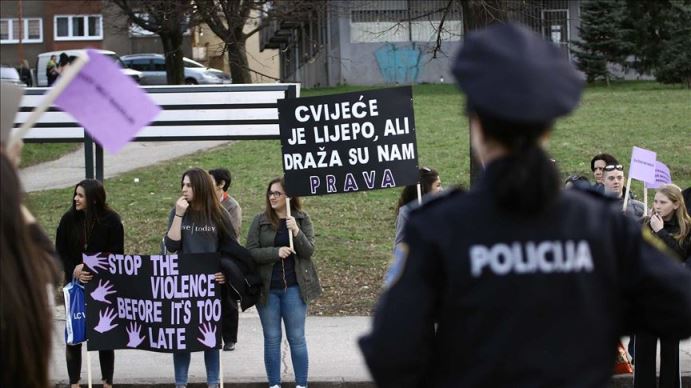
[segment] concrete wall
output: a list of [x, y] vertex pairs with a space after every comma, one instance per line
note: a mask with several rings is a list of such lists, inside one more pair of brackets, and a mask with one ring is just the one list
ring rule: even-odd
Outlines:
[[351, 43], [350, 16], [341, 3], [329, 10], [328, 17], [328, 41], [327, 46], [313, 62], [302, 64], [294, 78], [289, 80], [303, 83], [304, 87], [333, 86], [344, 84], [358, 85], [428, 83], [452, 82], [449, 69], [451, 59], [460, 46], [460, 42], [442, 42], [442, 51], [438, 52], [436, 58], [432, 58], [433, 42], [401, 42]]
[[379, 84], [439, 83], [444, 82], [451, 82], [450, 71], [450, 62], [461, 43], [442, 43], [442, 52], [437, 53], [437, 57], [433, 59], [432, 52], [435, 43], [417, 42], [405, 42], [403, 43], [349, 43], [342, 49], [342, 72], [341, 83], [358, 85]]

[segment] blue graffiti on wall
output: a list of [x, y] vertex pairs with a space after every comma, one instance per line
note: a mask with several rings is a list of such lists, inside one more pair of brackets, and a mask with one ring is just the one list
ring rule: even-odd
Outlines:
[[422, 56], [420, 49], [416, 48], [414, 44], [410, 48], [396, 46], [390, 42], [375, 51], [375, 57], [381, 73], [386, 83], [396, 83], [398, 84], [416, 82], [420, 70], [420, 60]]

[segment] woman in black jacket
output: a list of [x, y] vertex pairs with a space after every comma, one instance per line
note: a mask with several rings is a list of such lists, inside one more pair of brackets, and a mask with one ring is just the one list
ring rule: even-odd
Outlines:
[[[691, 218], [688, 214], [680, 188], [672, 184], [667, 184], [657, 189], [651, 215], [645, 217], [643, 221], [645, 226], [664, 242], [666, 246], [675, 253], [681, 262], [689, 262], [691, 258]], [[658, 338], [646, 333], [637, 333], [635, 339], [635, 355], [636, 368], [634, 379], [634, 388], [656, 387], [656, 350]], [[678, 339], [660, 339], [661, 344], [660, 353], [660, 369], [659, 388], [680, 388], [679, 345]]]
[[[106, 193], [102, 184], [96, 180], [88, 179], [80, 182], [76, 185], [73, 194], [72, 206], [62, 217], [57, 230], [56, 239], [56, 248], [62, 262], [65, 274], [65, 285], [75, 279], [82, 283], [86, 283], [91, 280], [93, 275], [87, 271], [82, 262], [82, 254], [103, 252], [124, 254], [124, 231], [119, 215], [106, 204]], [[81, 344], [73, 345], [67, 344], [66, 349], [66, 357], [69, 379], [72, 388], [77, 388], [80, 379], [81, 363]], [[114, 365], [114, 350], [108, 350], [98, 351], [104, 387], [111, 388], [112, 384]]]

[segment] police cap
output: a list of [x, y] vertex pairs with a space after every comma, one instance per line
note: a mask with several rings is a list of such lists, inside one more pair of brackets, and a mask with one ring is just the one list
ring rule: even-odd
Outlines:
[[584, 82], [577, 71], [562, 51], [554, 44], [547, 41], [524, 26], [509, 23], [494, 25], [468, 34], [453, 64], [452, 71], [457, 80], [459, 86], [467, 96], [469, 109], [508, 121], [524, 123], [547, 123], [572, 111], [579, 101]]

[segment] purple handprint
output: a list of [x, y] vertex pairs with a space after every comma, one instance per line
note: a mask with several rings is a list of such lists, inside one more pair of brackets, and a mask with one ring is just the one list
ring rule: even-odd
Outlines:
[[113, 289], [113, 285], [107, 279], [105, 283], [100, 278], [98, 286], [91, 294], [91, 296], [94, 300], [111, 304], [111, 302], [106, 299], [106, 296], [117, 292]]
[[145, 338], [144, 336], [140, 337], [141, 326], [135, 322], [131, 322], [128, 326], [126, 330], [129, 338], [129, 341], [126, 346], [131, 348], [135, 348], [139, 346], [143, 342]]
[[117, 316], [113, 308], [109, 307], [104, 311], [99, 312], [99, 320], [98, 325], [93, 329], [100, 333], [104, 333], [118, 326], [118, 324], [113, 325], [112, 323], [113, 319]]
[[200, 331], [204, 338], [198, 338], [198, 341], [204, 345], [209, 348], [215, 348], [216, 344], [216, 326], [209, 323], [204, 324], [200, 325]]
[[94, 254], [96, 255], [91, 255], [83, 254], [83, 263], [95, 273], [98, 273], [98, 268], [103, 269], [107, 269], [106, 264], [108, 263], [108, 259], [105, 257], [100, 257], [101, 253]]

